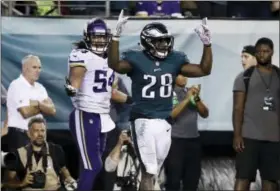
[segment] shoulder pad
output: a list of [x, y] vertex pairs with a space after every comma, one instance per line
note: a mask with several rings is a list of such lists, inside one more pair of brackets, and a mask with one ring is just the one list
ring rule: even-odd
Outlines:
[[188, 57], [184, 52], [180, 51], [173, 51], [173, 56], [174, 56], [179, 59], [181, 63], [180, 64], [190, 63], [190, 61]]
[[140, 52], [139, 50], [129, 50], [122, 52], [121, 57], [122, 58], [128, 56], [132, 56]]
[[186, 54], [184, 52], [180, 51], [173, 51], [173, 54], [179, 56], [186, 56]]
[[86, 64], [87, 51], [88, 52], [86, 49], [76, 49], [72, 50], [72, 51], [69, 56], [68, 63], [69, 61], [69, 66], [71, 67], [80, 66], [84, 66], [85, 68]]

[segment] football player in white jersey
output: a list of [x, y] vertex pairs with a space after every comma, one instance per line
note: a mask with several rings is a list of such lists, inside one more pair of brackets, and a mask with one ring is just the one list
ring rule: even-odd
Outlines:
[[124, 94], [116, 90], [112, 91], [114, 84], [115, 75], [113, 70], [108, 67], [106, 51], [112, 36], [105, 22], [101, 19], [95, 19], [88, 22], [84, 31], [84, 36], [83, 40], [77, 43], [75, 48], [71, 53], [68, 59], [69, 81], [67, 77], [65, 88], [68, 95], [70, 96], [75, 109], [70, 115], [69, 124], [70, 129], [79, 149], [83, 168], [80, 171], [78, 186], [77, 190], [91, 190], [94, 182], [95, 178], [102, 168], [102, 162], [101, 157], [105, 147], [106, 133], [116, 127], [109, 115], [111, 97], [114, 101], [126, 103], [131, 103], [131, 98]]

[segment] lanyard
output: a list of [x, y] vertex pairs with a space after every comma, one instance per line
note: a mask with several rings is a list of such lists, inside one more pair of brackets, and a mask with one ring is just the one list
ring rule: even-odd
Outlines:
[[272, 80], [273, 72], [273, 68], [270, 75], [268, 84], [266, 83], [264, 78], [260, 71], [258, 70], [260, 69], [257, 69], [259, 76], [260, 76], [262, 81], [265, 86], [267, 93], [271, 92], [270, 91], [270, 88]]

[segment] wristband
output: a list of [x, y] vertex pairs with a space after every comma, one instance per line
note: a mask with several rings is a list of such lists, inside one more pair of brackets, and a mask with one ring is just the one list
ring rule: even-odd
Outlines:
[[127, 96], [126, 102], [124, 103], [128, 104], [132, 104], [133, 102], [133, 100], [131, 96]]
[[112, 39], [114, 41], [119, 41], [119, 37], [117, 36], [113, 36]]
[[196, 96], [194, 99], [195, 102], [199, 102], [201, 100], [199, 96]]

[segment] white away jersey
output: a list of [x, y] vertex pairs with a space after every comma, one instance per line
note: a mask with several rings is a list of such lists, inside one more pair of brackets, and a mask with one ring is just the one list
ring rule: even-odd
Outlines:
[[76, 96], [71, 99], [75, 108], [84, 111], [94, 113], [109, 113], [110, 109], [110, 103], [113, 81], [114, 83], [114, 71], [108, 66], [107, 59], [102, 58], [91, 52], [87, 50], [83, 49], [74, 49], [70, 54], [68, 61], [69, 72], [71, 67], [80, 66], [84, 66], [87, 70], [86, 72], [80, 88]]

